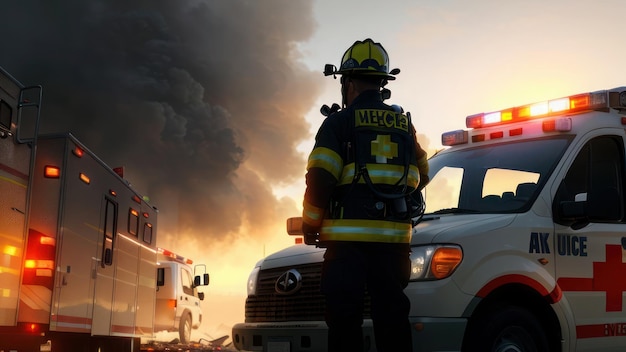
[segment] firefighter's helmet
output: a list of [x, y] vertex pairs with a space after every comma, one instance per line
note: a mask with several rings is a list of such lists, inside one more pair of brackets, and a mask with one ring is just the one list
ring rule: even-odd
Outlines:
[[387, 52], [380, 43], [374, 42], [372, 39], [368, 38], [363, 41], [356, 41], [351, 47], [347, 49], [342, 58], [339, 70], [332, 64], [326, 64], [324, 72], [325, 76], [332, 75], [365, 76], [371, 76], [380, 77], [387, 80], [395, 80], [394, 76], [401, 71], [397, 68], [390, 71], [389, 66], [389, 58]]

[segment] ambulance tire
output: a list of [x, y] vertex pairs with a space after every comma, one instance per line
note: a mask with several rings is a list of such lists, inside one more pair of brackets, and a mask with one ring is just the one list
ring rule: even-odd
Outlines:
[[179, 325], [179, 338], [181, 343], [185, 344], [191, 342], [191, 335], [192, 325], [191, 316], [189, 312], [184, 312], [181, 317], [181, 319]]
[[530, 312], [522, 307], [512, 306], [508, 306], [494, 311], [475, 322], [477, 324], [469, 331], [472, 334], [468, 348], [463, 350], [474, 351], [507, 352], [545, 352], [550, 351], [550, 346], [543, 328], [538, 319]]

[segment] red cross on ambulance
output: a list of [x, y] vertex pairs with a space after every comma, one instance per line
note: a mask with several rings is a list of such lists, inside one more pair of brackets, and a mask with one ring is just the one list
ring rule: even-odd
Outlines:
[[577, 291], [600, 292], [605, 292], [606, 296], [606, 312], [611, 312], [622, 311], [623, 305], [623, 293], [626, 292], [626, 263], [623, 262], [622, 255], [622, 245], [616, 245], [606, 244], [606, 258], [605, 262], [593, 261], [593, 277], [589, 278], [571, 277], [561, 277], [556, 281], [562, 291]]

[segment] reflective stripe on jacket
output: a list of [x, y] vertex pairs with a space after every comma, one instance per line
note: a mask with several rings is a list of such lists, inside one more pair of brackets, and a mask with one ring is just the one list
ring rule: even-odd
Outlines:
[[[398, 243], [409, 243], [411, 238], [411, 219], [407, 216], [395, 216], [393, 198], [381, 199], [371, 188], [373, 184], [379, 194], [390, 192], [403, 201], [404, 193], [418, 188], [423, 171], [418, 166], [427, 167], [425, 153], [415, 141], [415, 131], [407, 115], [396, 112], [383, 102], [379, 92], [374, 90], [364, 92], [356, 98], [351, 106], [327, 117], [317, 133], [315, 145], [308, 159], [306, 181], [307, 185], [303, 205], [303, 221], [307, 229], [317, 229], [320, 235], [320, 241], [356, 241]], [[367, 170], [368, 185], [362, 174], [363, 170]]]
[[410, 223], [403, 223], [380, 220], [346, 219], [325, 219], [320, 230], [320, 242], [336, 240], [341, 241], [358, 241], [375, 242], [398, 243], [409, 243], [411, 238], [411, 233], [412, 229]]

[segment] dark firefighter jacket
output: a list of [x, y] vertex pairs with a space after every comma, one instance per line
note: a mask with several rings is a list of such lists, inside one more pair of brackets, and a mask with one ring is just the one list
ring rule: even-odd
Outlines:
[[315, 145], [308, 159], [306, 179], [306, 188], [303, 206], [303, 228], [318, 230], [320, 242], [333, 241], [357, 241], [399, 243], [409, 243], [411, 236], [411, 214], [406, 212], [406, 195], [419, 187], [421, 174], [423, 179], [427, 181], [428, 165], [426, 153], [417, 142], [413, 125], [407, 115], [396, 111], [390, 106], [384, 103], [378, 90], [362, 92], [349, 107], [327, 117], [317, 133]]

